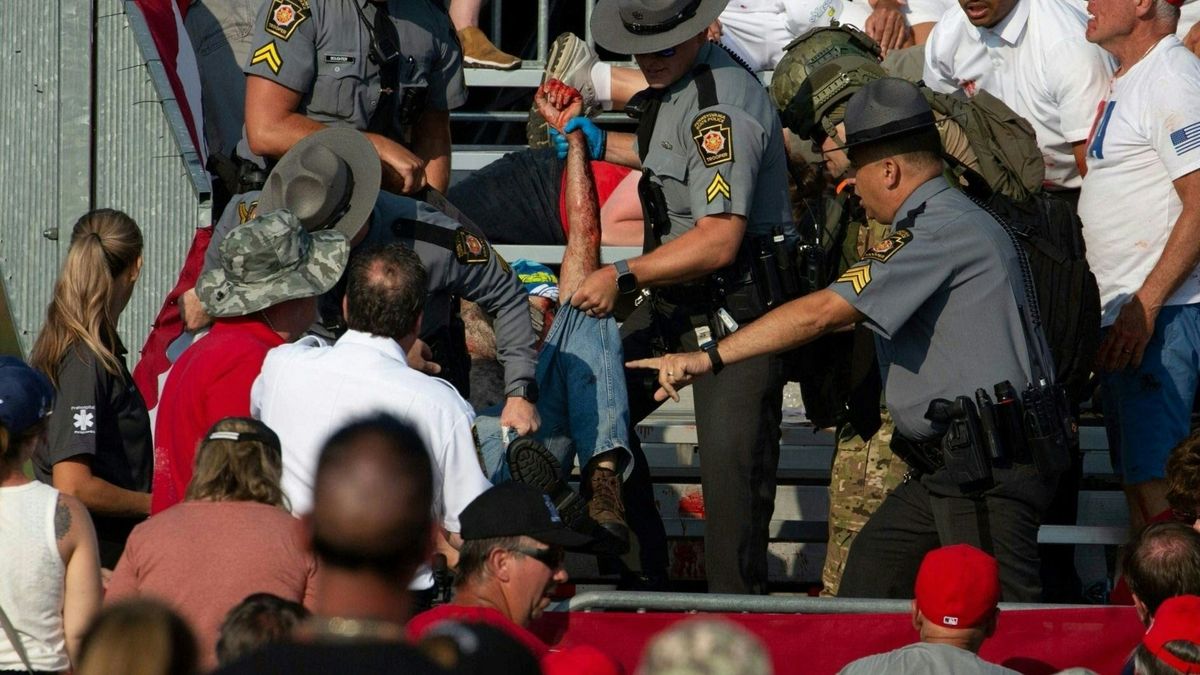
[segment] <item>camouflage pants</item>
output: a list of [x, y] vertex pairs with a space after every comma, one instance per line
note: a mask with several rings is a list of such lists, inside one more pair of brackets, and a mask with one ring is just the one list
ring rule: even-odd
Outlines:
[[829, 536], [822, 578], [822, 596], [832, 596], [837, 594], [850, 547], [854, 539], [885, 498], [901, 483], [908, 469], [907, 464], [895, 456], [890, 448], [894, 425], [890, 415], [885, 409], [882, 413], [882, 426], [870, 439], [863, 441], [848, 424], [839, 429], [835, 454], [831, 471], [830, 494]]

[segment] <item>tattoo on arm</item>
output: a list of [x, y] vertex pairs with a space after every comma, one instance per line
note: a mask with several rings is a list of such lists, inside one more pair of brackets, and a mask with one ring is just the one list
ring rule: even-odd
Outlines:
[[72, 517], [70, 509], [63, 498], [60, 496], [57, 502], [54, 520], [56, 540], [61, 541], [71, 529]]

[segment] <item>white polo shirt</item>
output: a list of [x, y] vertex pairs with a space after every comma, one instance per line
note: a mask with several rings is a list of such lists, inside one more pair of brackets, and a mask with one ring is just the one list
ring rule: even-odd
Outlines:
[[[1113, 81], [1111, 91], [1100, 105], [1087, 148], [1088, 174], [1084, 180], [1078, 210], [1081, 219], [1089, 264], [1098, 281], [1103, 311], [1102, 325], [1111, 325], [1130, 295], [1139, 289], [1161, 255], [1183, 206], [1172, 181], [1200, 168], [1200, 62], [1174, 35], [1168, 35], [1125, 73]], [[1200, 302], [1200, 276], [1195, 269], [1165, 304], [1174, 305]]]
[[[330, 348], [311, 338], [270, 350], [251, 391], [251, 414], [271, 427], [281, 439], [283, 462], [283, 487], [297, 516], [311, 511], [314, 476], [320, 451], [329, 436], [350, 422], [375, 413], [388, 413], [413, 425], [430, 452], [434, 473], [434, 511], [447, 531], [460, 533], [459, 514], [479, 494], [491, 487], [480, 466], [472, 429], [474, 412], [451, 385], [408, 367], [403, 349], [393, 340], [350, 329]], [[425, 567], [413, 581], [413, 588], [430, 588], [434, 580]]]
[[1070, 145], [1086, 139], [1099, 100], [1103, 96], [1114, 68], [1111, 57], [1096, 45], [1085, 41], [1086, 13], [1067, 0], [1019, 0], [1008, 16], [991, 29], [972, 26], [963, 11], [947, 12], [931, 31], [925, 50], [924, 82], [937, 92], [952, 93], [960, 89], [970, 96], [978, 89], [986, 89], [1031, 123], [1045, 162], [1046, 183], [1053, 188], [1079, 188], [1082, 182]]

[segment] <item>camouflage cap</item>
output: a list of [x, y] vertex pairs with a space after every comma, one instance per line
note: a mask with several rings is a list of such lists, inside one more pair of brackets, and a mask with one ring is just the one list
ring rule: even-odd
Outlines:
[[834, 23], [830, 26], [815, 28], [801, 35], [788, 44], [773, 73], [770, 94], [780, 112], [782, 124], [803, 138], [812, 138], [815, 131], [833, 128], [840, 119], [823, 125], [823, 118], [835, 111], [854, 93], [866, 83], [887, 76], [879, 61], [879, 47], [875, 41], [858, 29]]
[[336, 231], [307, 232], [296, 217], [286, 210], [277, 210], [259, 216], [232, 229], [220, 243], [220, 267], [201, 274], [195, 287], [203, 308], [213, 317], [245, 316], [288, 300], [315, 296], [330, 290], [341, 276], [349, 256], [349, 245], [344, 235]]
[[682, 621], [668, 628], [653, 638], [647, 647], [637, 673], [641, 675], [770, 675], [773, 671], [772, 661], [761, 641], [740, 625], [726, 620], [697, 619]]

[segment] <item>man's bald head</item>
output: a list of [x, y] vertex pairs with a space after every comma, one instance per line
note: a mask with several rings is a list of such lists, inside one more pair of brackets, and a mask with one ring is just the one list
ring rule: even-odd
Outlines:
[[350, 424], [333, 435], [325, 445], [318, 462], [314, 486], [312, 525], [313, 548], [323, 564], [338, 568], [374, 572], [407, 584], [416, 568], [426, 557], [430, 543], [433, 489], [431, 461], [422, 441], [411, 426], [391, 416], [380, 414]]
[[1145, 614], [1142, 618], [1146, 621], [1153, 616], [1163, 601], [1170, 597], [1187, 594], [1200, 595], [1200, 536], [1190, 525], [1177, 522], [1153, 523], [1139, 533], [1124, 549], [1123, 570], [1132, 592], [1143, 605]]

